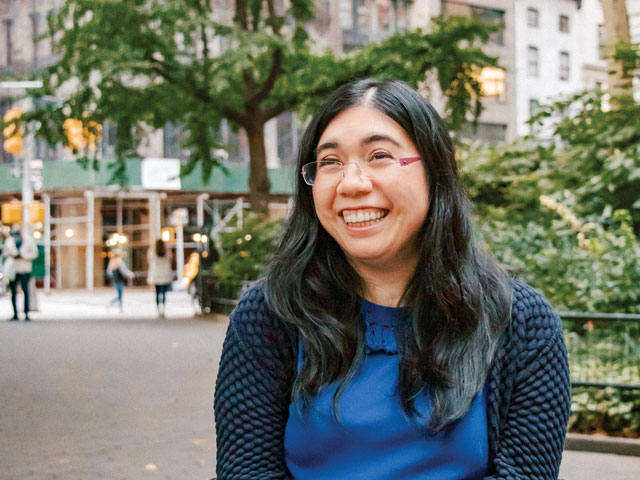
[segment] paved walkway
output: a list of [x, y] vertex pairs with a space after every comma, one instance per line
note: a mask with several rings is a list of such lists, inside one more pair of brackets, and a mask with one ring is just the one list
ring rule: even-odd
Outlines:
[[[130, 287], [124, 289], [123, 300], [123, 309], [121, 313], [116, 305], [108, 306], [111, 301], [116, 296], [114, 288], [99, 288], [92, 291], [74, 289], [54, 291], [48, 294], [41, 290], [36, 293], [37, 298], [38, 310], [30, 313], [30, 317], [36, 320], [98, 320], [107, 319], [120, 320], [147, 319], [156, 317], [157, 313], [154, 290], [150, 287]], [[181, 318], [193, 318], [196, 308], [191, 296], [186, 291], [173, 291], [167, 293], [165, 317], [174, 319]], [[0, 296], [0, 319], [8, 319], [13, 315], [10, 300], [10, 295]], [[23, 304], [21, 293], [18, 297], [18, 308], [22, 312]], [[20, 314], [21, 320], [24, 315]]]
[[[105, 306], [114, 295], [112, 289], [99, 289], [92, 293], [81, 290], [55, 291], [49, 295], [38, 292], [39, 311], [33, 312], [31, 324], [0, 321], [0, 478], [8, 480], [84, 480], [91, 478], [111, 480], [164, 479], [186, 480], [211, 478], [215, 469], [215, 437], [211, 406], [214, 382], [227, 323], [225, 316], [194, 320], [195, 308], [187, 292], [169, 292], [167, 300], [167, 319], [157, 319], [153, 291], [147, 288], [125, 289], [123, 312]], [[565, 451], [560, 476], [561, 480], [637, 480], [640, 472], [640, 458], [584, 452]], [[0, 320], [11, 317], [10, 299], [4, 295], [0, 299]]]

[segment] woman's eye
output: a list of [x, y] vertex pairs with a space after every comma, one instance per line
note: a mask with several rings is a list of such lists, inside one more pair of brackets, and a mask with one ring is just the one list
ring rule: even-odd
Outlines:
[[375, 152], [375, 153], [371, 155], [370, 162], [372, 161], [376, 162], [393, 160], [393, 156], [390, 154], [386, 152]]
[[339, 165], [340, 164], [339, 160], [330, 158], [326, 158], [328, 159], [322, 159], [317, 161], [317, 168], [321, 168], [334, 167]]

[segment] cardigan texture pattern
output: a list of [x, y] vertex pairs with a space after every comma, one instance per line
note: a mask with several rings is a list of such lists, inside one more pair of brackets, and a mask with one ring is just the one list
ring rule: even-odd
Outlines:
[[[570, 406], [570, 385], [567, 355], [559, 319], [541, 293], [526, 284], [514, 282], [510, 325], [505, 329], [487, 377], [487, 412], [490, 462], [487, 480], [555, 480], [558, 476]], [[291, 479], [284, 460], [284, 435], [288, 417], [292, 384], [296, 370], [297, 348], [296, 336], [268, 311], [261, 284], [245, 293], [231, 316], [223, 349], [216, 385], [214, 406], [217, 438], [217, 480], [260, 480]]]

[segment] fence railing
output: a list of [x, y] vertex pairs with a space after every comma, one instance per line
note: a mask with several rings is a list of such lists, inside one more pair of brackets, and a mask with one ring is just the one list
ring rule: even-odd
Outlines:
[[569, 358], [572, 385], [576, 387], [612, 387], [625, 390], [640, 390], [640, 315], [628, 314], [602, 314], [596, 313], [562, 312], [561, 316]]

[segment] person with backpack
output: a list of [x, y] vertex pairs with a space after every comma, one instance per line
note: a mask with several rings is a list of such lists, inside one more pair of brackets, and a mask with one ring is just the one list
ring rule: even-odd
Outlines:
[[120, 312], [124, 311], [122, 301], [124, 284], [128, 280], [135, 278], [135, 274], [128, 269], [124, 261], [124, 255], [121, 248], [116, 248], [111, 252], [111, 256], [107, 268], [107, 275], [110, 279], [113, 286], [116, 288], [117, 296], [109, 302], [108, 307], [112, 306], [113, 304], [118, 303]]

